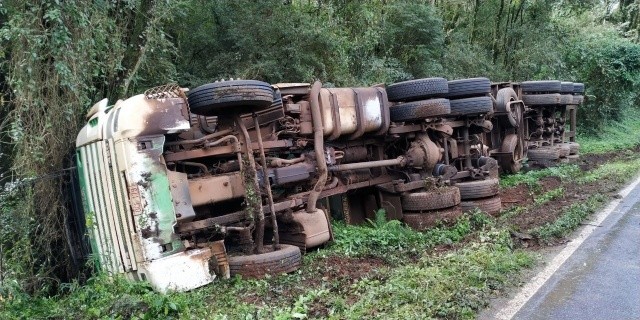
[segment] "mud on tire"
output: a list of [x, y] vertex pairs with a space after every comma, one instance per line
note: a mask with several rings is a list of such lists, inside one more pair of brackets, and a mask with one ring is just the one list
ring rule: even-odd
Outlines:
[[492, 197], [483, 198], [479, 199], [462, 201], [460, 206], [461, 206], [463, 212], [468, 212], [472, 211], [476, 208], [491, 215], [495, 216], [499, 214], [502, 208], [501, 201], [501, 196], [494, 196]]
[[[280, 250], [266, 252], [259, 254], [236, 256], [229, 257], [229, 263], [231, 276], [240, 275], [245, 278], [260, 278], [268, 274], [273, 275], [292, 272], [298, 269], [301, 263], [301, 254], [300, 250], [297, 246], [282, 244]], [[272, 250], [272, 246], [264, 246], [265, 250]]]
[[583, 103], [584, 101], [584, 96], [580, 95], [574, 95], [572, 99], [572, 104], [577, 105], [579, 105]]
[[529, 149], [527, 155], [528, 159], [534, 161], [552, 161], [560, 159], [560, 150], [556, 148], [552, 147], [541, 147], [539, 148]]
[[448, 99], [438, 98], [440, 99], [432, 99], [410, 102], [402, 103], [389, 108], [390, 110], [390, 117], [392, 121], [409, 121], [422, 120], [426, 118], [436, 117], [448, 115], [451, 111], [450, 102]]
[[466, 115], [472, 115], [485, 113], [489, 113], [493, 112], [493, 102], [492, 98], [487, 96], [479, 97], [468, 98], [462, 99], [450, 100], [451, 108], [451, 115], [461, 116]]
[[444, 187], [432, 191], [408, 193], [401, 196], [401, 201], [403, 210], [415, 211], [428, 210], [436, 210], [451, 207], [459, 204], [461, 200], [459, 188], [455, 187]]
[[423, 231], [439, 224], [439, 223], [450, 224], [454, 223], [463, 213], [461, 207], [458, 205], [453, 207], [444, 209], [422, 212], [405, 212], [403, 216], [403, 222], [412, 228], [419, 231]]
[[489, 179], [472, 181], [456, 183], [456, 185], [454, 185], [460, 189], [461, 200], [484, 198], [494, 196], [499, 193], [499, 180], [495, 178]]
[[567, 145], [569, 145], [570, 151], [569, 155], [574, 155], [578, 154], [580, 147], [580, 146], [578, 143], [574, 142], [568, 142]]

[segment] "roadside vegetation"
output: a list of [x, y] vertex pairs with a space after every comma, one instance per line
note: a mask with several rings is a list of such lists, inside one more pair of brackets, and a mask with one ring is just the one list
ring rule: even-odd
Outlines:
[[[296, 319], [311, 318], [470, 318], [506, 286], [517, 284], [519, 271], [535, 264], [537, 256], [525, 247], [552, 244], [571, 233], [640, 170], [640, 158], [635, 152], [640, 144], [640, 113], [637, 109], [640, 89], [640, 18], [634, 1], [619, 1], [617, 7], [601, 1], [546, 0], [430, 1], [134, 1], [121, 2], [8, 0], [0, 3], [0, 189], [0, 221], [0, 318], [118, 318], [127, 319], [188, 318]], [[503, 193], [522, 191], [523, 198], [508, 206], [498, 219], [478, 213], [468, 214], [452, 226], [442, 226], [422, 233], [379, 217], [365, 226], [349, 226], [334, 221], [335, 243], [305, 256], [303, 268], [293, 274], [258, 280], [229, 279], [188, 293], [157, 294], [147, 285], [101, 274], [85, 277], [90, 266], [76, 265], [64, 225], [68, 222], [66, 181], [57, 178], [62, 169], [71, 166], [75, 138], [90, 105], [107, 96], [112, 102], [155, 85], [173, 82], [190, 87], [220, 79], [236, 78], [257, 79], [274, 83], [321, 80], [327, 85], [369, 85], [437, 75], [451, 79], [486, 76], [494, 81], [558, 79], [586, 83], [585, 104], [578, 112], [582, 162], [501, 177]], [[5, 182], [31, 180], [24, 189]], [[542, 220], [534, 221], [537, 214], [553, 211]]]

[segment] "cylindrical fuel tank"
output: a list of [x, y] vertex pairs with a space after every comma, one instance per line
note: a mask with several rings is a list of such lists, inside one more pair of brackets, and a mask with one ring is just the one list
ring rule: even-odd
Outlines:
[[324, 135], [331, 141], [340, 137], [345, 137], [350, 140], [358, 139], [366, 133], [370, 133], [376, 135], [381, 135], [387, 132], [390, 123], [389, 116], [389, 106], [385, 90], [381, 88], [372, 87], [372, 88], [322, 88], [319, 95], [319, 101], [322, 117]]

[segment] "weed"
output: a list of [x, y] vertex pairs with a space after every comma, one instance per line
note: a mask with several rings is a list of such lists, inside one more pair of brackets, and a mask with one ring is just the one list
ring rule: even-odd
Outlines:
[[451, 244], [459, 241], [474, 231], [492, 223], [492, 219], [479, 212], [469, 215], [462, 216], [456, 223], [449, 227], [441, 225], [419, 233], [396, 220], [386, 221], [383, 211], [377, 211], [376, 221], [369, 221], [369, 226], [359, 226], [347, 225], [341, 222], [335, 223], [333, 227], [335, 239], [334, 245], [327, 250], [328, 253], [357, 257], [370, 255], [380, 257], [389, 262], [406, 259], [402, 256], [407, 253], [415, 253], [426, 248], [430, 248], [442, 244]]
[[554, 176], [558, 177], [564, 180], [578, 176], [581, 172], [580, 168], [575, 165], [559, 165], [561, 166], [552, 167], [539, 170], [517, 173], [517, 174], [502, 176], [500, 180], [500, 184], [502, 188], [514, 187], [521, 184], [525, 184], [535, 190], [539, 188], [539, 180], [545, 177]]
[[630, 161], [626, 160], [603, 164], [603, 165], [576, 179], [577, 182], [581, 184], [597, 182], [601, 180], [607, 180], [619, 183], [623, 183], [627, 181], [632, 177], [638, 174], [640, 170], [640, 158], [637, 158]]
[[499, 218], [500, 223], [501, 222], [507, 222], [512, 218], [519, 215], [527, 210], [527, 207], [523, 206], [513, 206], [503, 211]]
[[441, 255], [426, 255], [417, 264], [407, 265], [392, 270], [389, 279], [383, 283], [358, 287], [359, 300], [350, 307], [347, 318], [390, 318], [394, 319], [435, 318], [470, 319], [475, 318], [475, 312], [486, 305], [486, 300], [491, 294], [512, 281], [509, 275], [522, 268], [531, 266], [533, 262], [532, 256], [524, 251], [512, 251], [508, 232], [490, 229], [480, 233], [481, 242], [468, 247]]
[[614, 152], [634, 148], [640, 145], [640, 112], [630, 108], [625, 114], [621, 117], [622, 121], [612, 121], [605, 126], [603, 132], [597, 135], [580, 135], [577, 140], [581, 143], [581, 153], [586, 154], [601, 154]]
[[576, 203], [565, 209], [563, 214], [557, 220], [544, 225], [531, 231], [531, 234], [542, 240], [544, 242], [549, 242], [554, 238], [559, 238], [565, 236], [576, 228], [587, 217], [598, 209], [607, 199], [604, 195], [598, 194], [592, 196], [585, 201]]
[[546, 192], [535, 198], [534, 203], [534, 205], [538, 206], [543, 204], [561, 197], [565, 195], [565, 190], [563, 187], [560, 187], [556, 188]]

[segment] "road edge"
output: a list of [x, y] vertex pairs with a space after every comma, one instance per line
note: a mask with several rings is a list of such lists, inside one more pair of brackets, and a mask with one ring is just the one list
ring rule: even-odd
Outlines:
[[621, 197], [612, 201], [595, 215], [591, 223], [583, 228], [578, 235], [574, 238], [557, 254], [553, 258], [547, 266], [530, 280], [512, 299], [507, 302], [506, 306], [501, 309], [495, 315], [495, 319], [506, 320], [511, 319], [564, 263], [591, 234], [614, 210], [631, 191], [640, 184], [640, 175], [636, 175], [635, 180], [618, 192]]

